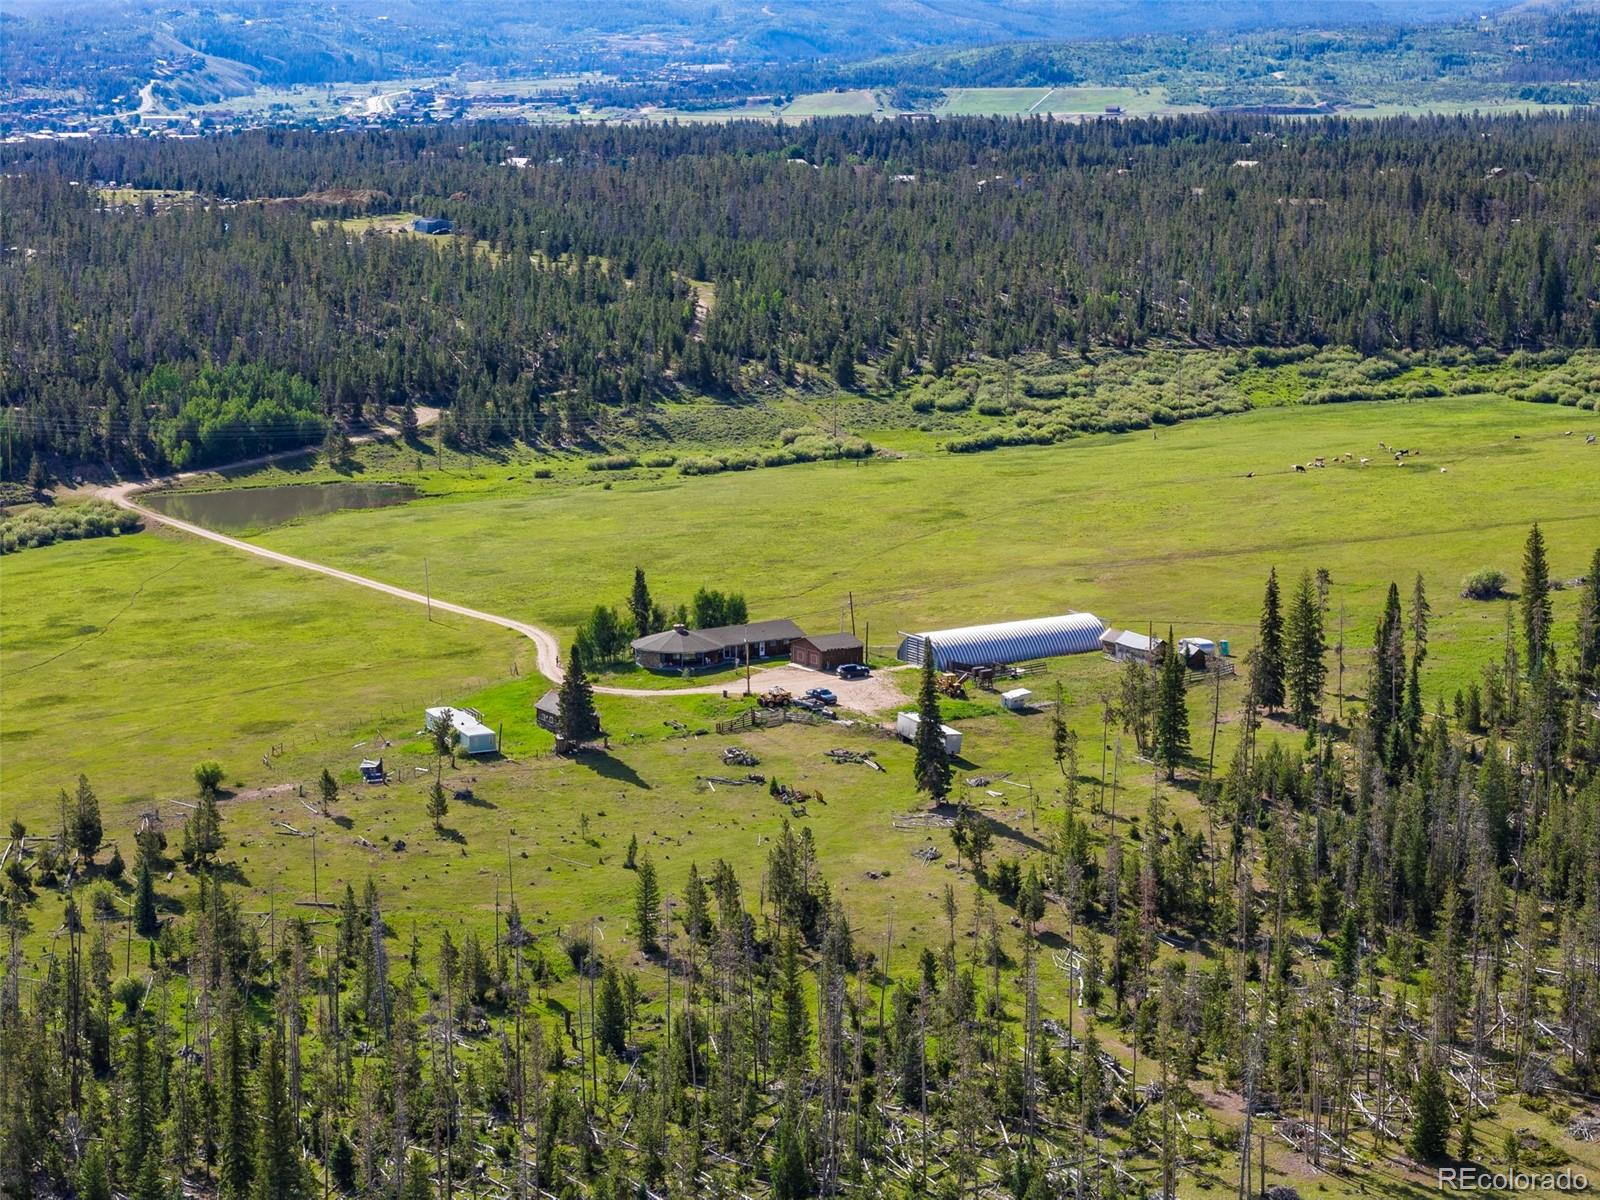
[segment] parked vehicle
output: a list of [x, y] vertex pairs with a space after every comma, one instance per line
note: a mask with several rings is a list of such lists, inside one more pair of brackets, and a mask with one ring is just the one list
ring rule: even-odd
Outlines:
[[871, 675], [870, 667], [860, 663], [846, 663], [837, 668], [836, 673], [839, 678], [847, 680], [859, 680], [867, 678]]
[[823, 687], [810, 689], [805, 693], [806, 697], [816, 700], [826, 705], [835, 705], [839, 702], [836, 694], [830, 689]]

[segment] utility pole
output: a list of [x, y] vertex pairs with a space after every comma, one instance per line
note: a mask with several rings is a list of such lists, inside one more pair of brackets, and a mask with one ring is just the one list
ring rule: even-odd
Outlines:
[[856, 635], [856, 626], [853, 599], [853, 591], [847, 593], [849, 600], [850, 619], [852, 636]]
[[313, 888], [313, 905], [320, 908], [317, 881], [317, 842], [318, 830], [314, 826], [311, 835], [312, 846]]

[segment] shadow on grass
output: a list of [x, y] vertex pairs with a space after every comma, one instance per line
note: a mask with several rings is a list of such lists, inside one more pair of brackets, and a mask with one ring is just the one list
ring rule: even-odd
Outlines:
[[438, 837], [442, 840], [451, 842], [460, 845], [466, 845], [466, 838], [460, 831], [452, 827], [440, 826], [435, 831]]
[[348, 831], [353, 828], [353, 819], [345, 815], [337, 815], [330, 818], [334, 824], [340, 828]]
[[651, 790], [651, 785], [638, 774], [631, 766], [607, 753], [587, 751], [574, 756], [574, 761], [590, 766], [602, 778], [626, 784], [644, 790]]

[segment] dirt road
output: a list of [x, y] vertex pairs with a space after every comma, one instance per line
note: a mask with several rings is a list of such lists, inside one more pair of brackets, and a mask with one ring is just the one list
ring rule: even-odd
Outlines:
[[[538, 672], [558, 685], [564, 676], [558, 641], [551, 632], [533, 624], [432, 597], [324, 564], [278, 552], [168, 515], [137, 502], [140, 492], [193, 480], [209, 474], [261, 466], [306, 453], [300, 450], [258, 457], [224, 467], [106, 485], [95, 489], [96, 495], [147, 520], [277, 564], [313, 572], [400, 599], [513, 631], [534, 642]], [[904, 701], [892, 682], [875, 676], [861, 681], [846, 681], [791, 665], [759, 669], [753, 674], [752, 689], [760, 692], [778, 686], [798, 693], [815, 686], [828, 686], [840, 697], [842, 707], [872, 714]], [[742, 683], [677, 688], [635, 688], [595, 685], [596, 693], [635, 697], [693, 694], [740, 694]], [[395, 430], [385, 429], [350, 440], [358, 443], [396, 434]], [[418, 410], [419, 425], [431, 423], [438, 415], [436, 410]]]

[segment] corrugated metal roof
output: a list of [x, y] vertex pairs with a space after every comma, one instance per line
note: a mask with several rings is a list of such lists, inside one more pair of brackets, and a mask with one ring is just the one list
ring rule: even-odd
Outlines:
[[790, 619], [772, 619], [745, 624], [684, 631], [670, 629], [631, 641], [631, 648], [636, 651], [687, 654], [715, 653], [727, 648], [740, 648], [746, 643], [797, 639], [804, 636], [803, 631]]
[[978, 664], [1021, 662], [1031, 659], [1096, 651], [1105, 625], [1090, 613], [1072, 613], [1056, 616], [909, 634], [901, 642], [896, 655], [902, 661], [921, 664], [927, 642], [933, 645], [936, 665], [943, 668], [953, 663]]

